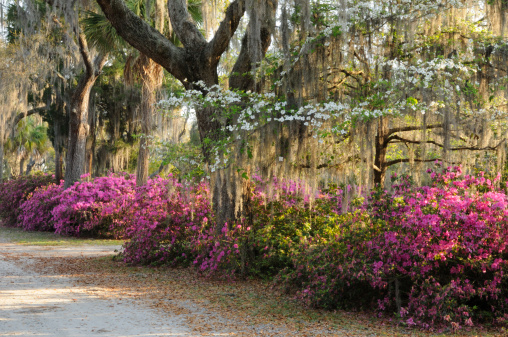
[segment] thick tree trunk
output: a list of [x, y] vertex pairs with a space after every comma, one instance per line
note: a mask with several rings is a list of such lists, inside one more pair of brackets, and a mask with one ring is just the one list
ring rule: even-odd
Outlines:
[[20, 156], [19, 167], [19, 176], [22, 176], [24, 173], [23, 167], [24, 167], [25, 158], [22, 156], [21, 158]]
[[85, 172], [86, 142], [89, 130], [88, 119], [88, 107], [90, 91], [95, 81], [95, 78], [84, 75], [81, 79], [71, 101], [71, 105], [69, 127], [69, 133], [65, 177], [65, 189], [75, 183]]
[[[3, 180], [4, 172], [4, 137], [3, 132], [0, 132], [0, 184]], [[0, 131], [4, 131], [2, 130], [0, 130]], [[0, 127], [1, 129], [1, 125]]]
[[[219, 225], [226, 223], [232, 225], [242, 216], [250, 218], [249, 210], [244, 208], [244, 205], [249, 202], [250, 196], [245, 188], [244, 180], [234, 165], [230, 165], [229, 167], [218, 171], [213, 175], [212, 188], [212, 202], [217, 221]], [[230, 88], [243, 91], [256, 91], [261, 87], [250, 74], [253, 68], [253, 61], [258, 62], [262, 60], [254, 60], [250, 51], [249, 34], [250, 26], [247, 31], [242, 40], [242, 45], [238, 59], [234, 66], [229, 80]], [[214, 140], [218, 140], [222, 137], [226, 137], [228, 134], [221, 134], [222, 125], [213, 117], [218, 111], [205, 111], [198, 112], [198, 125], [200, 132], [201, 138], [205, 137]], [[272, 20], [275, 14], [276, 2], [268, 9], [272, 12], [267, 13], [267, 20], [263, 21], [260, 30], [261, 43], [259, 52], [263, 58], [271, 42], [271, 35], [273, 31], [273, 25]], [[210, 149], [207, 145], [202, 143], [205, 158], [208, 158]], [[200, 122], [200, 114], [203, 115]], [[232, 122], [226, 120], [226, 124]], [[218, 226], [219, 231], [222, 226]]]
[[375, 141], [374, 180], [374, 184], [382, 187], [384, 186], [386, 173], [388, 167], [386, 163], [386, 156], [388, 145], [389, 128], [388, 127], [388, 117], [380, 117], [378, 127], [378, 131], [376, 136]]
[[80, 51], [85, 63], [86, 70], [79, 81], [76, 89], [71, 99], [69, 121], [69, 133], [67, 154], [64, 189], [72, 186], [85, 173], [86, 151], [86, 143], [89, 132], [88, 117], [88, 110], [91, 90], [102, 69], [106, 60], [106, 55], [98, 55], [93, 63], [90, 58], [85, 38], [81, 33], [79, 37]]
[[[143, 80], [142, 91], [142, 99], [140, 115], [141, 115], [141, 128], [142, 136], [139, 145], [139, 151], [137, 160], [136, 177], [136, 186], [142, 186], [147, 182], [149, 170], [149, 151], [150, 141], [149, 136], [151, 135], [152, 127], [153, 104], [155, 103], [155, 96], [154, 89], [150, 82], [150, 77], [142, 75]], [[141, 57], [145, 59], [142, 62], [143, 66], [148, 70], [151, 62], [155, 67], [155, 63], [147, 57], [143, 55]]]

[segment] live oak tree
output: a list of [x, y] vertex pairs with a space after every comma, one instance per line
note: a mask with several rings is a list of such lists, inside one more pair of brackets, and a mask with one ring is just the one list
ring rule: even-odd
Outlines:
[[[90, 92], [106, 61], [106, 55], [95, 53], [89, 49], [86, 39], [79, 26], [79, 4], [56, 0], [28, 1], [24, 6], [18, 5], [13, 7], [20, 17], [16, 19], [16, 30], [15, 34], [19, 34], [21, 40], [28, 40], [31, 35], [46, 35], [47, 44], [34, 49], [33, 53], [40, 53], [41, 58], [45, 56], [53, 65], [46, 67], [44, 75], [42, 72], [35, 77], [45, 85], [49, 84], [54, 88], [52, 96], [57, 102], [46, 102], [45, 110], [39, 109], [31, 110], [35, 113], [46, 112], [50, 110], [50, 105], [56, 104], [58, 110], [67, 110], [64, 105], [68, 105], [69, 123], [65, 177], [65, 186], [68, 187], [78, 180], [85, 171], [87, 137], [89, 133], [89, 114]], [[72, 80], [71, 76], [64, 77], [61, 73], [62, 64], [72, 66], [76, 64], [75, 53], [84, 66], [84, 72], [80, 75], [76, 85], [72, 90], [68, 103], [61, 99], [58, 82], [65, 82], [62, 86], [68, 88]], [[57, 131], [55, 139], [55, 152], [57, 156], [61, 156], [61, 147], [60, 136]], [[59, 174], [60, 161], [57, 157], [57, 177]], [[60, 130], [58, 123], [53, 123], [55, 130]], [[26, 113], [16, 116], [22, 118], [30, 113]], [[63, 44], [65, 49], [55, 45]], [[61, 43], [53, 43], [59, 39]]]
[[[209, 88], [219, 83], [217, 68], [221, 57], [228, 47], [229, 43], [246, 11], [246, 1], [241, 0], [233, 1], [225, 11], [225, 16], [212, 39], [207, 41], [189, 15], [185, 1], [177, 0], [168, 2], [168, 12], [172, 28], [183, 47], [177, 47], [168, 39], [129, 10], [123, 1], [113, 0], [98, 0], [97, 2], [110, 22], [127, 42], [162, 66], [188, 89], [203, 90], [195, 83], [202, 82]], [[252, 69], [253, 62], [259, 62], [269, 47], [274, 27], [274, 16], [277, 5], [276, 1], [265, 1], [260, 4], [264, 15], [251, 21], [242, 41], [242, 46], [229, 80], [230, 88], [245, 90], [254, 89], [254, 78], [245, 75]], [[236, 189], [227, 185], [238, 184], [234, 178], [230, 179], [231, 172], [217, 172], [214, 202], [219, 222], [226, 222], [235, 219], [237, 215], [237, 200]], [[195, 111], [205, 159], [210, 162], [212, 154], [209, 143], [220, 138], [221, 125], [216, 114], [221, 113], [210, 108]], [[251, 14], [255, 17], [257, 13], [253, 10]]]

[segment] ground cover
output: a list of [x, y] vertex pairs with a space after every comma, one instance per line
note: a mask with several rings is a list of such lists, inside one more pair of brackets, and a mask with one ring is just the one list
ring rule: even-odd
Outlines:
[[[0, 243], [0, 247], [5, 246], [5, 241], [19, 242], [17, 249], [0, 249], [3, 260], [13, 261], [27, 269], [35, 270], [48, 277], [69, 277], [76, 288], [85, 289], [88, 294], [113, 300], [117, 303], [134, 300], [159, 311], [161, 321], [168, 315], [184, 315], [185, 323], [191, 326], [195, 335], [212, 335], [214, 331], [227, 330], [231, 335], [244, 336], [260, 335], [265, 336], [452, 336], [502, 336], [505, 330], [463, 330], [455, 334], [450, 331], [436, 334], [410, 329], [386, 319], [380, 319], [369, 313], [318, 310], [302, 307], [300, 302], [271, 288], [271, 283], [249, 279], [232, 282], [210, 278], [199, 277], [194, 270], [187, 268], [171, 268], [139, 266], [129, 266], [110, 255], [92, 258], [84, 256], [61, 254], [65, 249], [71, 247], [79, 247], [78, 240], [65, 240], [58, 242], [58, 246], [47, 245], [49, 233], [24, 232], [16, 237], [17, 229], [0, 227], [0, 237], [4, 243]], [[104, 247], [105, 241], [87, 239], [85, 243]]]

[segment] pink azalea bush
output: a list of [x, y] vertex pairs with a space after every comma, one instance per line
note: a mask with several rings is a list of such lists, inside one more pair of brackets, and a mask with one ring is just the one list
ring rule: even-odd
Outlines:
[[179, 183], [174, 178], [164, 179], [159, 177], [148, 180], [147, 184], [136, 188], [135, 194], [130, 203], [126, 204], [120, 221], [125, 224], [127, 241], [124, 247], [124, 258], [126, 262], [136, 264], [174, 264], [179, 263], [188, 264], [191, 258], [194, 239], [206, 226], [208, 219], [212, 216], [208, 197], [209, 191], [205, 183], [184, 185]]
[[246, 259], [245, 253], [249, 227], [238, 224], [232, 228], [226, 223], [222, 226], [215, 224], [208, 228], [203, 228], [193, 240], [193, 249], [191, 252], [194, 258], [193, 265], [199, 270], [201, 274], [206, 276], [217, 275], [234, 279], [239, 272], [245, 274], [246, 268], [250, 268]]
[[477, 176], [463, 175], [459, 167], [438, 173], [430, 172], [434, 182], [431, 186], [412, 188], [408, 178], [402, 178], [399, 184], [394, 185], [392, 192], [380, 190], [374, 193], [365, 208], [342, 216], [339, 227], [325, 240], [312, 240], [293, 251], [293, 266], [282, 273], [279, 279], [280, 284], [288, 290], [297, 289], [297, 296], [309, 305], [328, 308], [347, 307], [377, 307], [380, 312], [396, 312], [405, 323], [426, 328], [448, 326], [455, 329], [481, 322], [495, 322], [506, 324], [508, 317], [508, 199], [506, 194], [499, 186], [499, 181], [490, 181], [481, 174]]
[[3, 220], [27, 230], [55, 230], [59, 234], [100, 236], [125, 238], [124, 261], [133, 264], [193, 265], [204, 275], [235, 277], [241, 275], [275, 278], [277, 284], [310, 306], [325, 308], [376, 308], [381, 315], [395, 313], [404, 324], [430, 329], [448, 327], [453, 329], [485, 322], [507, 325], [508, 321], [508, 197], [498, 178], [489, 181], [482, 173], [475, 176], [463, 175], [459, 167], [429, 173], [434, 181], [430, 186], [414, 187], [408, 177], [395, 178], [390, 191], [376, 189], [364, 203], [343, 204], [344, 190], [336, 187], [311, 192], [303, 182], [275, 179], [266, 182], [256, 176], [244, 182], [248, 197], [243, 201], [244, 215], [237, 223], [221, 224], [215, 222], [211, 209], [209, 188], [206, 183], [178, 182], [174, 177], [149, 179], [147, 185], [136, 187], [133, 176], [124, 174], [107, 176], [79, 182], [64, 191], [61, 185], [50, 184], [50, 176], [26, 177], [0, 184], [0, 214]]
[[18, 225], [18, 217], [20, 216], [21, 206], [32, 192], [38, 188], [44, 186], [51, 184], [55, 177], [48, 175], [31, 175], [29, 176], [21, 176], [11, 180], [8, 180], [0, 184], [0, 217], [4, 225], [10, 226], [14, 227]]
[[61, 193], [60, 200], [57, 206], [51, 211], [54, 224], [55, 232], [58, 234], [79, 236], [81, 235], [122, 238], [124, 234], [124, 230], [118, 225], [117, 218], [122, 211], [122, 205], [130, 199], [134, 197], [135, 177], [132, 175], [120, 174], [109, 174], [108, 176], [95, 178], [91, 181], [79, 181]]
[[49, 185], [40, 187], [30, 194], [25, 202], [21, 204], [20, 209], [17, 226], [27, 231], [55, 231], [53, 221], [52, 210], [60, 203], [63, 190], [63, 184], [57, 185], [53, 183]]

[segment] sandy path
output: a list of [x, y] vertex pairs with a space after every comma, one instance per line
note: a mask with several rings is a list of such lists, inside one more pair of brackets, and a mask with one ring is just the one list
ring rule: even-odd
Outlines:
[[[110, 246], [30, 246], [11, 243], [0, 236], [0, 336], [48, 336], [79, 337], [108, 336], [112, 337], [133, 336], [227, 336], [249, 337], [253, 336], [280, 337], [385, 336], [392, 336], [396, 334], [378, 333], [380, 329], [357, 325], [331, 328], [326, 322], [288, 320], [273, 309], [266, 308], [252, 317], [259, 296], [263, 296], [262, 290], [253, 292], [233, 283], [223, 287], [213, 282], [204, 286], [211, 296], [202, 296], [199, 289], [195, 297], [193, 291], [199, 284], [193, 274], [177, 270], [152, 270], [144, 268], [129, 268], [113, 272], [109, 269], [115, 262], [99, 261], [93, 258], [115, 254], [120, 247]], [[283, 298], [279, 306], [286, 305]], [[404, 332], [404, 336], [412, 334]]]
[[[99, 298], [82, 287], [77, 286], [67, 277], [61, 276], [57, 277], [36, 273], [36, 267], [31, 259], [31, 255], [53, 257], [67, 256], [65, 257], [78, 256], [89, 257], [112, 254], [119, 247], [91, 246], [67, 247], [38, 247], [17, 245], [3, 241], [0, 245], [0, 336], [116, 336], [196, 336], [186, 324], [184, 317], [176, 314], [172, 314], [161, 319], [160, 314], [129, 299]], [[19, 268], [20, 263], [26, 268]]]

